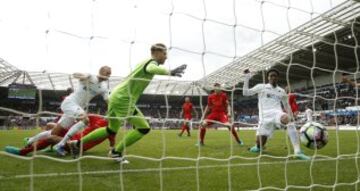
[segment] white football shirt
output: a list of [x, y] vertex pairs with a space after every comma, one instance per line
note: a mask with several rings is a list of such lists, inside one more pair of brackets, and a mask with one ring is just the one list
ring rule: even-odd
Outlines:
[[245, 96], [251, 96], [257, 94], [258, 96], [259, 120], [260, 119], [261, 120], [263, 115], [264, 116], [269, 116], [267, 115], [275, 110], [278, 111], [283, 111], [282, 106], [282, 102], [284, 104], [283, 105], [288, 104], [287, 101], [288, 98], [286, 93], [284, 89], [278, 86], [274, 87], [270, 84], [269, 83], [265, 84], [258, 84], [254, 86], [255, 87], [249, 89], [249, 82], [250, 76], [246, 76], [244, 81], [243, 94]]
[[108, 100], [109, 92], [108, 86], [107, 85], [107, 81], [103, 81], [99, 82], [98, 78], [94, 75], [89, 75], [89, 76], [88, 80], [79, 81], [79, 86], [75, 89], [73, 93], [69, 95], [66, 99], [70, 100], [75, 103], [82, 107], [85, 107], [94, 97], [98, 95], [102, 95], [104, 99], [104, 100]]

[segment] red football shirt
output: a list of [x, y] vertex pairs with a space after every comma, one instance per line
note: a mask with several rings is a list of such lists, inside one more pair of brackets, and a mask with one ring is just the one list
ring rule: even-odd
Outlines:
[[183, 115], [186, 116], [191, 116], [192, 114], [193, 106], [191, 102], [185, 102], [183, 105]]
[[208, 98], [208, 106], [211, 111], [211, 112], [215, 113], [219, 113], [226, 112], [227, 110], [227, 101], [228, 99], [226, 93], [222, 92], [218, 94], [214, 93], [212, 93]]
[[289, 104], [293, 113], [298, 111], [298, 106], [296, 102], [296, 95], [295, 95], [291, 93], [290, 92], [288, 96], [289, 96], [288, 100], [289, 98], [288, 102], [289, 100]]

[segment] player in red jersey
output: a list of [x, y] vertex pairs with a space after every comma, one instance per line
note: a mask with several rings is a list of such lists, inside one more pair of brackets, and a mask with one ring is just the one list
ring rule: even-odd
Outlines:
[[192, 112], [196, 113], [197, 116], [197, 113], [191, 102], [189, 97], [185, 97], [185, 102], [182, 107], [182, 110], [180, 114], [180, 118], [184, 118], [183, 124], [181, 130], [181, 132], [177, 135], [180, 137], [182, 136], [185, 130], [186, 130], [187, 134], [187, 136], [190, 136], [190, 128], [192, 117]]
[[[208, 103], [205, 109], [204, 114], [205, 115], [207, 115], [205, 119], [206, 120], [203, 120], [200, 126], [200, 141], [198, 145], [200, 146], [204, 145], [204, 139], [206, 132], [206, 128], [210, 125], [211, 125], [215, 122], [220, 123], [228, 127], [235, 139], [238, 144], [243, 145], [243, 143], [239, 138], [237, 133], [233, 125], [229, 123], [229, 119], [231, 116], [231, 111], [229, 102], [226, 93], [224, 93], [221, 89], [221, 85], [215, 82], [214, 87], [214, 92], [208, 96]], [[207, 114], [210, 110], [210, 114], [208, 116]]]
[[288, 92], [288, 98], [289, 104], [291, 108], [294, 118], [296, 118], [296, 116], [297, 116], [299, 112], [299, 108], [297, 103], [296, 100], [296, 96], [295, 94], [291, 92], [289, 87], [286, 87], [285, 90], [287, 94]]
[[[52, 135], [46, 139], [42, 139], [31, 145], [25, 146], [26, 147], [20, 149], [16, 147], [10, 146], [6, 146], [5, 151], [13, 154], [22, 155], [24, 156], [31, 152], [32, 152], [36, 149], [37, 150], [41, 150], [51, 145], [57, 144], [67, 132], [67, 130], [63, 129], [62, 131], [58, 131], [56, 135]], [[101, 127], [107, 126], [108, 123], [107, 120], [101, 117], [93, 115], [89, 115], [89, 125], [81, 132], [79, 132], [73, 136], [71, 140], [77, 140], [81, 139], [81, 137], [86, 135], [93, 131], [94, 130]], [[106, 138], [101, 139], [94, 141], [88, 143], [83, 145], [83, 151], [86, 151], [103, 142]], [[110, 143], [110, 147], [113, 147], [115, 143], [115, 139], [114, 135], [110, 135], [112, 136], [107, 137]], [[49, 123], [48, 122], [47, 127], [51, 131], [52, 128], [56, 126], [56, 123]], [[67, 146], [65, 149], [68, 151]]]

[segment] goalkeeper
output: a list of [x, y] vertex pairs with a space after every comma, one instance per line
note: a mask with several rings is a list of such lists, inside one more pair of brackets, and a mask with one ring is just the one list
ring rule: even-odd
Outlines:
[[159, 43], [151, 46], [151, 58], [142, 62], [127, 76], [123, 82], [118, 85], [113, 89], [109, 99], [108, 109], [109, 125], [106, 127], [100, 128], [92, 132], [80, 140], [69, 142], [74, 155], [77, 155], [79, 150], [80, 144], [84, 144], [116, 134], [120, 127], [124, 125], [125, 120], [126, 120], [133, 125], [133, 130], [127, 133], [121, 142], [116, 145], [115, 148], [110, 151], [109, 156], [120, 162], [127, 162], [122, 158], [122, 154], [125, 148], [140, 140], [143, 136], [149, 133], [150, 129], [149, 123], [148, 123], [139, 109], [135, 106], [139, 98], [143, 92], [155, 75], [167, 75], [181, 77], [187, 65], [183, 65], [169, 71], [159, 65], [163, 65], [167, 57], [167, 47], [163, 44]]

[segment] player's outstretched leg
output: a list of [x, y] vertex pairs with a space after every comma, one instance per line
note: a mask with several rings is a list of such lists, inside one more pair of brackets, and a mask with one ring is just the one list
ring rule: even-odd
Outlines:
[[287, 129], [288, 135], [293, 146], [294, 152], [294, 157], [298, 159], [305, 160], [311, 160], [311, 157], [307, 156], [301, 151], [299, 139], [299, 135], [296, 129], [295, 124], [296, 123], [292, 122], [288, 124]]
[[41, 132], [34, 136], [29, 138], [25, 138], [25, 140], [24, 138], [25, 146], [28, 146], [41, 139], [43, 139], [47, 138], [51, 136], [51, 130], [49, 130]]
[[[116, 134], [117, 133], [112, 130], [111, 130], [107, 127], [103, 127], [95, 130], [85, 136], [81, 139], [80, 140], [70, 141], [68, 145], [72, 155], [75, 158], [79, 156], [81, 144], [85, 144], [84, 145], [90, 142], [99, 140], [104, 139], [107, 137], [112, 134]], [[120, 120], [113, 119], [109, 119], [109, 124], [111, 124], [111, 121], [118, 121]], [[116, 122], [114, 123], [118, 124], [120, 123]]]
[[51, 144], [52, 143], [49, 143], [47, 139], [43, 139], [38, 141], [37, 142], [35, 146], [33, 145], [27, 146], [23, 148], [19, 148], [11, 146], [6, 146], [5, 149], [6, 152], [11, 153], [17, 155], [25, 156], [29, 153], [34, 151], [36, 147], [36, 150], [41, 150], [45, 148]]
[[69, 130], [59, 143], [57, 143], [54, 147], [55, 151], [61, 156], [65, 156], [66, 152], [64, 147], [67, 141], [71, 139], [71, 137], [77, 133], [77, 132], [81, 130], [86, 126], [87, 126], [88, 122], [88, 117], [85, 115], [87, 114], [82, 114], [81, 118], [82, 117], [83, 119], [78, 122], [69, 129]]
[[134, 117], [130, 118], [128, 121], [130, 124], [134, 126], [134, 129], [127, 133], [123, 139], [115, 148], [115, 152], [122, 154], [125, 149], [138, 141], [145, 135], [149, 133], [150, 131], [150, 127], [144, 116], [139, 109], [136, 108]]

